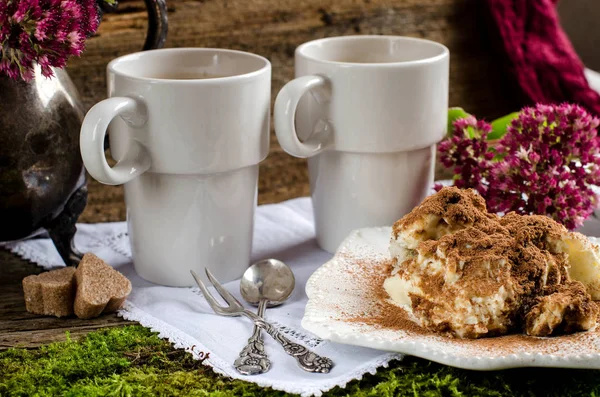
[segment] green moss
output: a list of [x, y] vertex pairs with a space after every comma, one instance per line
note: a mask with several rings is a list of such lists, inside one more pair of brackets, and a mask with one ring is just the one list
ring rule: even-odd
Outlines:
[[[12, 349], [0, 353], [0, 396], [57, 396], [209, 396], [213, 397], [236, 396], [284, 396], [285, 393], [260, 388], [253, 384], [225, 378], [216, 374], [182, 350], [174, 350], [169, 343], [140, 325], [94, 331], [79, 341], [70, 340], [47, 345], [36, 350]], [[524, 397], [547, 396], [600, 396], [600, 371], [549, 369], [520, 369], [491, 372], [474, 372], [452, 368], [411, 357], [399, 362], [394, 362], [390, 367], [351, 383], [345, 389], [337, 388], [324, 395], [361, 397], [374, 396], [447, 396], [452, 397], [473, 396], [492, 397], [507, 396]]]

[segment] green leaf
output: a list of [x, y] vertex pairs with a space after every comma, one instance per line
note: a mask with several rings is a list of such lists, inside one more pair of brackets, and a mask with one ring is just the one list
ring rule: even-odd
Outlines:
[[471, 115], [466, 112], [465, 112], [463, 108], [457, 107], [452, 107], [448, 109], [448, 119], [447, 132], [447, 136], [452, 136], [453, 128], [453, 124], [457, 119], [464, 118], [465, 118]]
[[519, 116], [519, 112], [514, 112], [507, 115], [497, 119], [491, 122], [492, 130], [488, 135], [487, 140], [493, 140], [502, 138], [506, 133], [508, 127], [512, 120]]

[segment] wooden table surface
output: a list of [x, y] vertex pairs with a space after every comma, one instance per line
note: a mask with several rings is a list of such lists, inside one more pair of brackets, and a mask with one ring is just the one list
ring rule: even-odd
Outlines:
[[[492, 118], [518, 109], [521, 105], [508, 74], [503, 70], [501, 58], [494, 51], [494, 36], [489, 34], [487, 15], [481, 0], [180, 0], [169, 1], [170, 29], [167, 47], [224, 47], [259, 53], [269, 58], [273, 66], [273, 92], [274, 96], [284, 83], [293, 77], [293, 53], [296, 46], [306, 41], [323, 37], [356, 34], [392, 34], [426, 38], [441, 42], [450, 48], [451, 56], [450, 105], [463, 107], [478, 116]], [[40, 272], [40, 268], [0, 249], [0, 349], [16, 346], [31, 348], [50, 341], [63, 340], [67, 330], [74, 336], [102, 327], [123, 325], [127, 322], [113, 315], [105, 315], [93, 320], [61, 319], [31, 315], [25, 311], [21, 283], [24, 276]], [[145, 13], [143, 3], [138, 1], [123, 1], [115, 14], [106, 15], [97, 36], [90, 39], [83, 57], [71, 61], [68, 71], [80, 91], [84, 103], [88, 107], [105, 97], [105, 67], [110, 59], [138, 50], [143, 40], [145, 29]], [[272, 138], [270, 156], [260, 165], [259, 204], [270, 203], [309, 194], [305, 161], [286, 155]], [[91, 180], [89, 186], [89, 204], [79, 221], [86, 222], [120, 221], [125, 219], [122, 187], [103, 186]]]

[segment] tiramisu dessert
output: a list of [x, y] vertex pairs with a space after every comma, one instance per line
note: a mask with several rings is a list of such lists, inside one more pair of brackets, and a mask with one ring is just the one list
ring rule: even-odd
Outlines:
[[451, 336], [463, 338], [475, 338], [521, 332], [534, 336], [545, 336], [589, 330], [595, 326], [598, 308], [592, 299], [600, 299], [600, 249], [581, 234], [569, 231], [561, 225], [545, 216], [522, 216], [511, 212], [503, 217], [488, 213], [483, 199], [473, 191], [448, 187], [425, 199], [418, 207], [394, 224], [390, 246], [393, 263], [392, 273], [383, 285], [393, 302], [406, 308], [424, 328]]

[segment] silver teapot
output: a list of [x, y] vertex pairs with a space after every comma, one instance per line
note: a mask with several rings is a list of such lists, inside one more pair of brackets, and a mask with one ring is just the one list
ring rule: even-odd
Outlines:
[[[81, 255], [73, 246], [73, 237], [76, 230], [75, 223], [85, 207], [87, 200], [86, 176], [79, 149], [79, 136], [82, 119], [85, 113], [76, 88], [65, 71], [56, 69], [54, 78], [44, 78], [38, 66], [31, 82], [16, 81], [4, 76], [0, 78], [0, 242], [12, 241], [48, 234], [65, 263], [69, 265], [78, 264]], [[143, 50], [161, 48], [166, 39], [168, 25], [165, 0], [145, 0], [148, 13], [148, 30]], [[111, 12], [117, 4], [110, 6], [104, 5], [101, 12]]]

